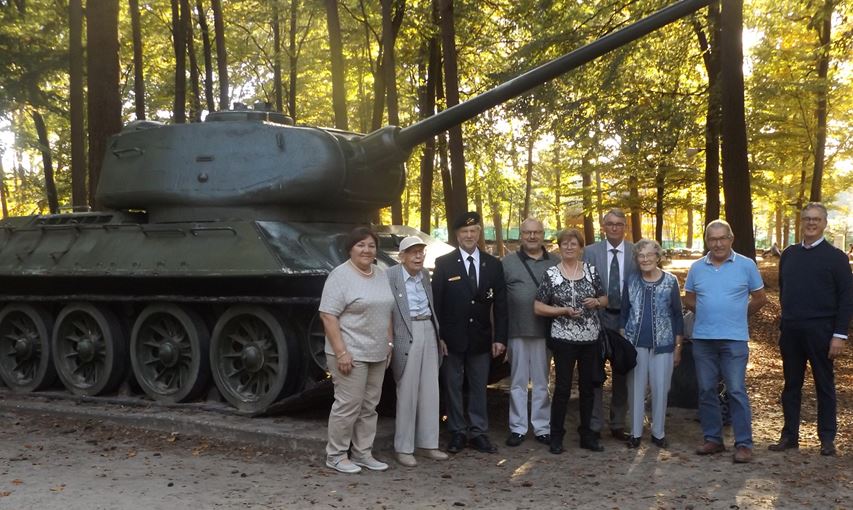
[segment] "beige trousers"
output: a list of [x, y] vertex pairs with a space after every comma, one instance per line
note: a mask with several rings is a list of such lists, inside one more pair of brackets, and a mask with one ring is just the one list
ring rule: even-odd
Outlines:
[[433, 449], [438, 448], [439, 432], [439, 387], [438, 382], [439, 364], [435, 332], [431, 321], [412, 321], [412, 329], [413, 337], [402, 376], [397, 382], [397, 398], [394, 446], [397, 453], [414, 453], [414, 448]]
[[327, 365], [332, 376], [335, 398], [329, 417], [328, 427], [327, 460], [335, 462], [345, 456], [352, 445], [351, 457], [358, 459], [370, 457], [375, 436], [378, 416], [376, 407], [380, 399], [387, 361], [373, 362], [354, 361], [351, 372], [347, 375], [342, 375], [338, 370], [335, 356], [327, 354]]

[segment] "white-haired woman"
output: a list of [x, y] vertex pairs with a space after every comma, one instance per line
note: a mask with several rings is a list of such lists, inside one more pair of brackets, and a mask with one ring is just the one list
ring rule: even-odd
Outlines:
[[678, 279], [672, 274], [661, 270], [659, 266], [663, 253], [661, 246], [654, 240], [643, 239], [635, 244], [633, 254], [641, 272], [629, 279], [623, 290], [621, 314], [622, 333], [637, 349], [637, 366], [627, 375], [629, 404], [631, 409], [631, 436], [627, 443], [629, 448], [637, 448], [640, 444], [643, 430], [646, 388], [650, 385], [652, 397], [651, 442], [662, 449], [668, 445], [665, 436], [665, 420], [668, 394], [670, 387], [673, 369], [680, 362], [683, 336], [683, 318]]

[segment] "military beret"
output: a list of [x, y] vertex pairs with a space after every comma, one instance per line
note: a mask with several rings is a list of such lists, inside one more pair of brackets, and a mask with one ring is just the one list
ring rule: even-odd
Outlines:
[[474, 225], [479, 225], [481, 221], [480, 215], [474, 211], [468, 211], [458, 216], [453, 224], [454, 230]]

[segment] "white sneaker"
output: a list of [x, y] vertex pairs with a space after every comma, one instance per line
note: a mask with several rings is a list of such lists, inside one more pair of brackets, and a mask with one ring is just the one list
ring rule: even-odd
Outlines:
[[397, 461], [402, 465], [406, 467], [413, 467], [417, 466], [417, 462], [413, 454], [403, 453], [396, 453]]
[[342, 457], [338, 460], [326, 459], [326, 466], [335, 470], [342, 473], [349, 474], [356, 474], [362, 471], [361, 467], [360, 467], [351, 461], [346, 457]]
[[449, 455], [446, 453], [438, 449], [420, 449], [420, 448], [416, 450], [418, 455], [429, 459], [436, 460], [440, 461], [449, 459]]
[[350, 461], [355, 465], [374, 471], [385, 471], [390, 467], [386, 463], [379, 461], [370, 455], [369, 457], [362, 458], [358, 459], [354, 458]]

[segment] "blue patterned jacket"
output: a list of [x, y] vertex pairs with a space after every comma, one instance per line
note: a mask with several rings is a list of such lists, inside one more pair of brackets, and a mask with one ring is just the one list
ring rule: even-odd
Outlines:
[[676, 277], [671, 273], [664, 271], [661, 279], [653, 283], [645, 282], [640, 274], [632, 275], [623, 290], [621, 313], [621, 323], [625, 331], [625, 336], [633, 345], [637, 346], [641, 322], [643, 318], [644, 308], [643, 303], [644, 287], [649, 285], [653, 287], [654, 300], [651, 304], [652, 316], [652, 329], [654, 350], [655, 354], [674, 352], [675, 335], [683, 335], [683, 319], [679, 285]]

